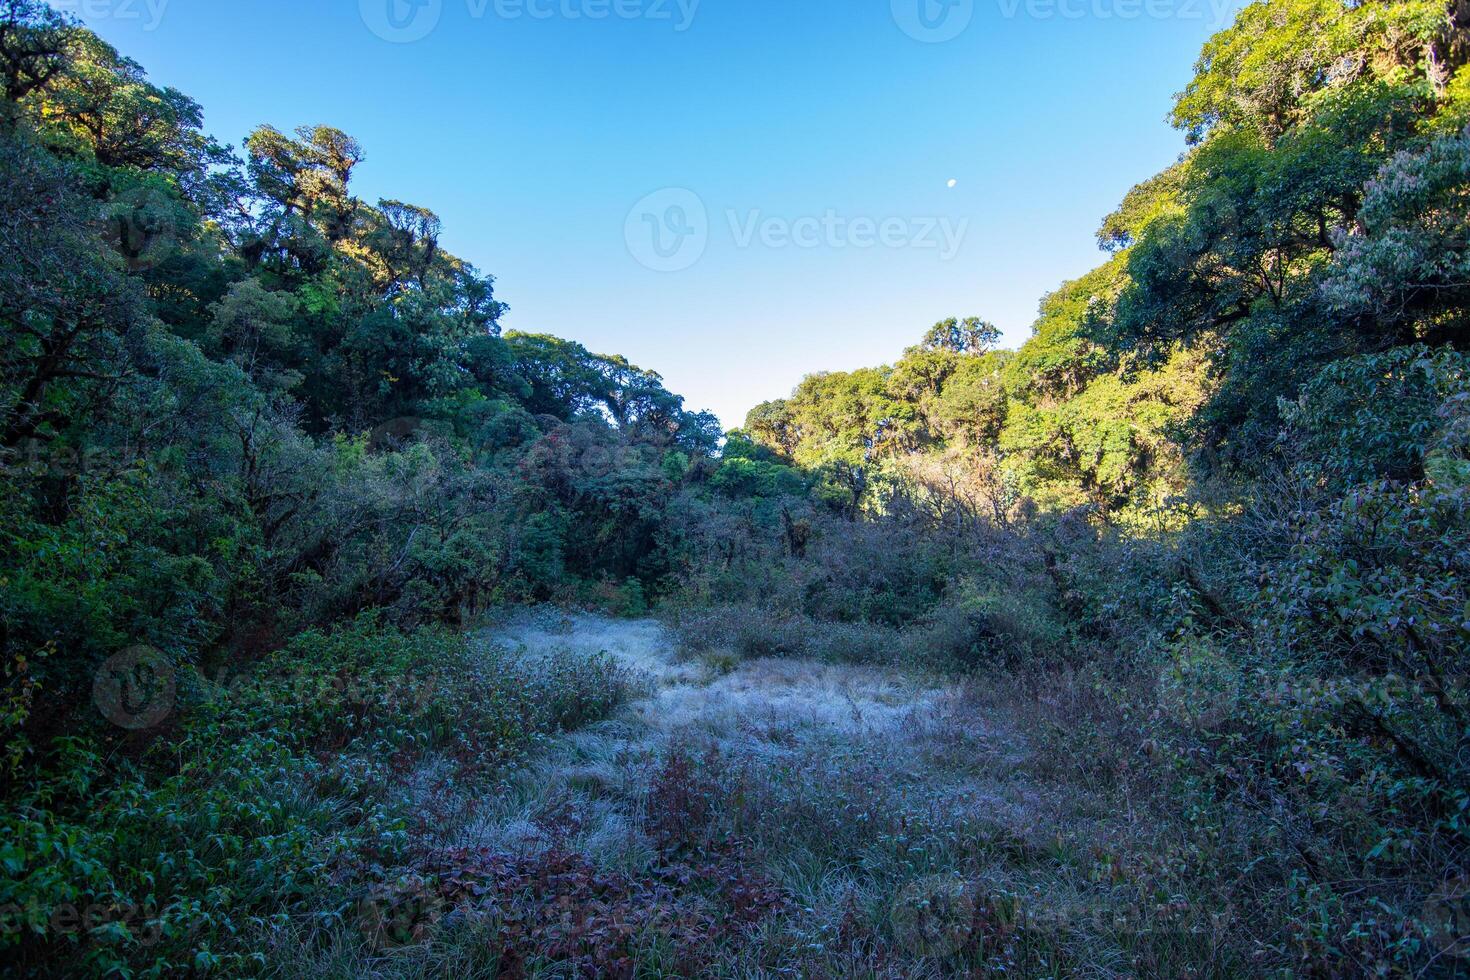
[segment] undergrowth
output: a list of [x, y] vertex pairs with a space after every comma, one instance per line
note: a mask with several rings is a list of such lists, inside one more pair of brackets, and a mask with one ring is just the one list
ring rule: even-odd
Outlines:
[[4, 815], [0, 905], [9, 919], [0, 939], [15, 970], [53, 975], [81, 968], [96, 974], [171, 975], [192, 970], [236, 974], [261, 970], [266, 960], [245, 938], [288, 926], [298, 915], [342, 917], [415, 855], [414, 813], [390, 792], [430, 758], [447, 760], [453, 779], [487, 784], [548, 736], [605, 716], [627, 697], [630, 682], [624, 671], [605, 657], [523, 665], [502, 651], [471, 645], [460, 635], [438, 628], [404, 632], [365, 616], [336, 631], [306, 633], [241, 677], [211, 679], [182, 671], [176, 679], [180, 699], [167, 726], [157, 732], [125, 736], [108, 731], [61, 741]]

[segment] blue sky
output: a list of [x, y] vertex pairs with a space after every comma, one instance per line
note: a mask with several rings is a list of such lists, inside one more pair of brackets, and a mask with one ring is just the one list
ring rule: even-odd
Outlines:
[[1164, 120], [1205, 39], [1229, 19], [1225, 0], [55, 0], [145, 66], [156, 83], [177, 86], [204, 105], [208, 130], [235, 146], [256, 125], [332, 124], [359, 138], [367, 154], [354, 188], [367, 201], [389, 196], [430, 207], [445, 219], [445, 246], [496, 277], [510, 329], [559, 334], [663, 373], [670, 388], [736, 426], [756, 402], [785, 395], [806, 373], [889, 362], [939, 318], [979, 314], [1003, 327], [1008, 346], [1025, 342], [1041, 295], [1099, 263], [1094, 230], [1129, 187], [1173, 162], [1184, 143]]

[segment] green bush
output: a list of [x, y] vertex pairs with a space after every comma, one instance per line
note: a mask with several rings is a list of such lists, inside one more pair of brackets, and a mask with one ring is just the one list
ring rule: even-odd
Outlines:
[[1422, 346], [1396, 348], [1385, 353], [1348, 358], [1330, 365], [1303, 388], [1298, 400], [1283, 405], [1288, 453], [1310, 478], [1328, 480], [1336, 490], [1383, 478], [1412, 482], [1423, 478], [1425, 465], [1443, 425], [1439, 410], [1452, 396], [1470, 389], [1470, 356], [1449, 350], [1434, 351]]
[[44, 767], [32, 770], [0, 819], [0, 908], [7, 916], [0, 943], [21, 967], [49, 975], [68, 967], [161, 976], [205, 968], [236, 975], [259, 966], [247, 937], [295, 915], [339, 908], [409, 852], [413, 813], [382, 801], [430, 755], [450, 759], [460, 779], [491, 778], [548, 735], [606, 717], [632, 690], [626, 672], [606, 656], [523, 663], [440, 628], [403, 632], [368, 614], [335, 631], [309, 631], [241, 677], [209, 680], [187, 670], [178, 677], [180, 702], [167, 730], [139, 750], [111, 735], [61, 740], [46, 747]]

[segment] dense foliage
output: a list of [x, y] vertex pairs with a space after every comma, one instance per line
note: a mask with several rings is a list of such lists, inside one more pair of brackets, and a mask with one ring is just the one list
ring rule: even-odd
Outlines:
[[[961, 536], [963, 554], [908, 632], [875, 645], [907, 656], [961, 650], [1014, 670], [1024, 650], [1046, 689], [1076, 690], [1079, 668], [1096, 707], [1090, 723], [1141, 749], [1200, 839], [1187, 885], [1214, 909], [1232, 909], [1227, 949], [1248, 956], [1225, 972], [1290, 969], [1317, 975], [1449, 972], [1463, 948], [1470, 787], [1470, 607], [1469, 298], [1464, 254], [1470, 243], [1470, 28], [1463, 4], [1276, 0], [1253, 4], [1208, 44], [1173, 114], [1191, 147], [1176, 166], [1135, 188], [1098, 234], [1109, 261], [1044, 300], [1033, 338], [1015, 354], [927, 341], [890, 368], [808, 378], [790, 399], [761, 406], [746, 421], [751, 438], [801, 465], [843, 472], [880, 525], [899, 526], [916, 495], [940, 514], [930, 526], [959, 527], [953, 515], [985, 514], [988, 531]], [[685, 623], [694, 642], [763, 642], [757, 617], [701, 617]], [[940, 628], [956, 609], [969, 613], [957, 645]], [[999, 550], [995, 528], [1016, 528], [1021, 540]], [[1113, 755], [1089, 740], [1060, 750]], [[878, 548], [913, 569], [916, 554]]]
[[[493, 280], [439, 247], [440, 219], [407, 202], [358, 200], [351, 181], [365, 150], [332, 127], [254, 131], [238, 153], [203, 133], [201, 108], [181, 93], [154, 85], [140, 66], [36, 0], [0, 2], [0, 173], [0, 655], [6, 677], [0, 727], [5, 791], [2, 955], [36, 967], [86, 961], [94, 968], [238, 968], [243, 933], [316, 887], [343, 885], [342, 854], [366, 875], [408, 815], [380, 813], [370, 783], [392, 778], [415, 753], [451, 751], [467, 774], [501, 768], [535, 736], [601, 716], [622, 696], [598, 665], [579, 664], [530, 681], [436, 630], [507, 602], [561, 599], [639, 612], [669, 584], [665, 515], [681, 488], [709, 468], [720, 434], [712, 417], [689, 412], [654, 373], [551, 336], [502, 334]], [[102, 920], [57, 931], [50, 918], [61, 907]], [[275, 673], [289, 673], [305, 686], [275, 690]]]

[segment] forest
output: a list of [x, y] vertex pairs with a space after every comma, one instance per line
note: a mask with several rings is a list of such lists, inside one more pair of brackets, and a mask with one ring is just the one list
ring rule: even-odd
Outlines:
[[256, 129], [236, 148], [204, 131], [203, 107], [41, 0], [0, 0], [0, 963], [15, 976], [943, 977], [1470, 976], [1470, 8], [1461, 0], [1257, 0], [1209, 40], [1169, 116], [1186, 146], [1174, 166], [1136, 185], [1097, 230], [1100, 265], [1042, 298], [1030, 341], [1011, 351], [982, 316], [893, 326], [914, 343], [893, 365], [815, 374], [729, 431], [669, 390], [659, 373], [552, 335], [504, 331], [495, 278], [442, 248], [440, 215], [405, 201], [356, 197], [353, 173], [372, 150], [332, 126]]

